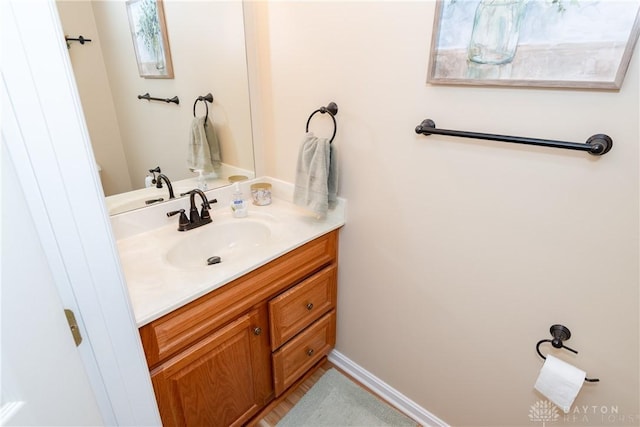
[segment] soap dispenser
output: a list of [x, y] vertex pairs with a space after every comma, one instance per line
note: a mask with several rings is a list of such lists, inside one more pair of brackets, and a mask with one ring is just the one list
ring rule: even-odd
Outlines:
[[205, 178], [203, 174], [203, 170], [196, 170], [194, 171], [198, 173], [197, 184], [197, 188], [203, 191], [204, 191], [208, 190], [208, 186]]
[[248, 215], [248, 211], [247, 202], [243, 199], [243, 195], [240, 189], [239, 183], [236, 182], [234, 185], [234, 192], [232, 198], [231, 205], [232, 213], [235, 218], [243, 218]]

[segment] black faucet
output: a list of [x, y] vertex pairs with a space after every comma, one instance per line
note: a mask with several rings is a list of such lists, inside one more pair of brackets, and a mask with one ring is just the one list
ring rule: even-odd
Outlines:
[[163, 188], [162, 183], [163, 179], [167, 185], [169, 192], [169, 199], [171, 199], [175, 198], [171, 182], [167, 176], [161, 173], [157, 176], [156, 181], [156, 188], [160, 188], [159, 189]]
[[[190, 194], [190, 223], [201, 225], [207, 224], [212, 221], [209, 214], [210, 205], [208, 200], [206, 196], [202, 190], [198, 189], [193, 189], [186, 194]], [[203, 201], [202, 206], [200, 213], [199, 214], [195, 202], [195, 195], [199, 195]]]
[[[205, 193], [197, 188], [186, 193], [181, 194], [181, 196], [189, 194], [190, 196], [190, 211], [189, 218], [187, 218], [184, 209], [168, 212], [166, 216], [172, 216], [180, 213], [178, 231], [185, 231], [193, 229], [212, 222], [209, 211], [211, 203], [217, 203], [217, 199], [207, 200]], [[203, 201], [201, 205], [202, 207], [199, 213], [195, 201], [195, 195], [199, 195]]]

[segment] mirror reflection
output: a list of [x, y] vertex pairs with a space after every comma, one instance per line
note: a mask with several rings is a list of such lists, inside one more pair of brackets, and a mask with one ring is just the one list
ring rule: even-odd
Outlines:
[[[166, 53], [172, 57], [174, 79], [145, 78], [140, 76], [125, 1], [62, 1], [57, 1], [63, 32], [70, 37], [82, 36], [92, 42], [69, 42], [69, 53], [109, 212], [114, 214], [170, 199], [166, 183], [159, 189], [151, 182], [161, 173], [170, 179], [176, 197], [193, 188], [205, 186], [210, 189], [229, 184], [229, 177], [254, 177], [254, 164], [242, 2], [195, 1], [191, 2], [166, 0], [158, 3], [163, 10], [169, 47]], [[197, 117], [205, 117], [208, 107], [208, 116], [219, 145], [220, 162], [214, 171], [199, 173], [190, 168], [194, 164], [188, 159], [194, 110]], [[160, 99], [178, 97], [179, 103], [141, 99], [137, 96], [147, 94]], [[214, 102], [196, 101], [210, 93]], [[149, 172], [159, 166], [161, 172]]]

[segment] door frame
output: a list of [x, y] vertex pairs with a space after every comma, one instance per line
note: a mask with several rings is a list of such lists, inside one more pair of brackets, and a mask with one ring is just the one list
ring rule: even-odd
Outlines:
[[20, 131], [21, 138], [6, 138], [9, 155], [17, 170], [21, 187], [36, 223], [37, 230], [63, 304], [75, 312], [84, 341], [78, 348], [106, 424], [148, 426], [161, 424], [153, 389], [127, 291], [87, 129], [54, 0], [36, 1], [4, 0], [2, 4], [2, 78], [7, 93], [3, 95], [3, 108], [11, 109], [17, 120], [17, 127], [2, 132]]

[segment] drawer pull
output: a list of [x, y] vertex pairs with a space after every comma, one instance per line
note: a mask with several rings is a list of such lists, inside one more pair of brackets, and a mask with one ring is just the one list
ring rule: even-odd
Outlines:
[[262, 331], [263, 330], [259, 327], [255, 327], [253, 330], [254, 335], [258, 336], [261, 335]]
[[313, 309], [314, 306], [313, 303], [308, 303], [306, 306], [307, 310], [309, 310], [309, 311]]
[[314, 354], [314, 350], [312, 349], [308, 349], [306, 352], [306, 354], [310, 357]]

